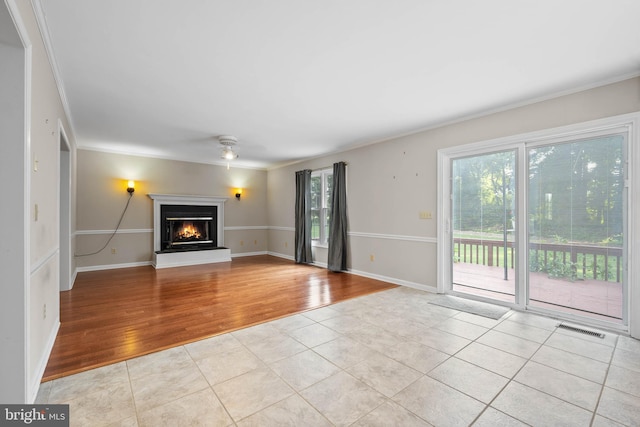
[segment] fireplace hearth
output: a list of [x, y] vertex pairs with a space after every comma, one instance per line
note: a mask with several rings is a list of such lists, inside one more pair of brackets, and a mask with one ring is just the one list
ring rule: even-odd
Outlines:
[[152, 261], [155, 268], [162, 268], [220, 262], [231, 261], [230, 250], [224, 246], [224, 204], [227, 199], [218, 197], [158, 194], [148, 194], [154, 204], [154, 252]]

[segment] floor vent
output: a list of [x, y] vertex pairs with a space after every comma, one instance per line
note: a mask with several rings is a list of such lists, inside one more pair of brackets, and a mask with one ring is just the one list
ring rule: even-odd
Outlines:
[[576, 327], [559, 323], [556, 328], [560, 328], [568, 330], [575, 332], [592, 336], [600, 338], [604, 338], [605, 334]]

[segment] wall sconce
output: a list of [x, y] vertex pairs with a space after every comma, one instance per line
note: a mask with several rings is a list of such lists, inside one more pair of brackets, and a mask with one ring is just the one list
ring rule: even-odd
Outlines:
[[131, 196], [135, 190], [135, 183], [133, 180], [129, 180], [128, 183], [127, 191], [130, 195]]
[[241, 188], [237, 188], [236, 190], [235, 197], [239, 200], [240, 200], [242, 192], [242, 189]]

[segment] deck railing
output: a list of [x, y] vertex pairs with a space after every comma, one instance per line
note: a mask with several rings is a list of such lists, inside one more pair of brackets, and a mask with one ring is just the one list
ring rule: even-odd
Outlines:
[[[567, 244], [535, 243], [529, 243], [529, 270], [545, 272], [554, 277], [561, 277], [573, 279], [590, 279], [617, 282], [621, 282], [623, 270], [622, 259], [622, 248], [613, 247]], [[506, 258], [504, 253], [505, 241], [498, 241], [462, 238], [453, 238], [453, 249], [456, 262], [469, 263], [489, 266], [504, 267], [505, 261], [508, 268], [512, 268], [515, 264], [516, 251], [512, 242], [506, 241]]]

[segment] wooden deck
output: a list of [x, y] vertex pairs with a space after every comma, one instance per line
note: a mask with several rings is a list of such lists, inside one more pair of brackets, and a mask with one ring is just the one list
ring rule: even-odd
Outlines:
[[[532, 306], [579, 314], [585, 316], [613, 322], [622, 322], [623, 291], [621, 283], [596, 280], [578, 280], [574, 281], [551, 278], [546, 273], [530, 273], [530, 305]], [[515, 274], [513, 269], [508, 269], [507, 280], [505, 280], [504, 267], [490, 267], [476, 264], [464, 263], [456, 263], [454, 267], [454, 290], [504, 301], [514, 302]]]
[[72, 290], [60, 293], [61, 326], [42, 380], [46, 381], [125, 360], [282, 317], [332, 304], [352, 298], [396, 287], [392, 284], [347, 273], [332, 273], [325, 269], [295, 263], [278, 257], [262, 256], [236, 258], [231, 262], [155, 270], [152, 266], [79, 273]]

